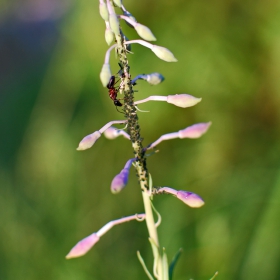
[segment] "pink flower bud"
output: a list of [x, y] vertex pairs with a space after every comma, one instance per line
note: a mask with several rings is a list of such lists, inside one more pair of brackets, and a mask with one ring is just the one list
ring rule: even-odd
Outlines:
[[177, 94], [175, 95], [168, 95], [167, 98], [167, 102], [176, 106], [184, 108], [190, 107], [195, 105], [201, 101], [201, 98], [197, 98], [192, 96], [188, 94]]
[[96, 243], [99, 241], [99, 236], [95, 233], [92, 234], [78, 242], [70, 251], [67, 255], [66, 258], [67, 259], [79, 257], [85, 255], [94, 245]]
[[204, 205], [204, 202], [201, 197], [194, 193], [186, 191], [180, 190], [177, 193], [176, 197], [182, 201], [189, 206], [193, 208], [198, 208]]
[[195, 124], [184, 129], [179, 131], [179, 138], [192, 138], [192, 139], [201, 137], [204, 133], [206, 133], [211, 124], [211, 122], [207, 122], [209, 123], [201, 123]]
[[95, 132], [89, 135], [88, 135], [82, 139], [82, 141], [80, 142], [78, 147], [77, 150], [85, 150], [91, 148], [98, 139], [100, 138], [101, 134], [99, 131], [95, 131]]

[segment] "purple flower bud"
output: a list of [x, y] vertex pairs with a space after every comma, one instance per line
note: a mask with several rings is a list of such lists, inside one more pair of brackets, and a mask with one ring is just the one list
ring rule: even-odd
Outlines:
[[124, 168], [119, 174], [115, 176], [111, 184], [111, 189], [112, 193], [117, 193], [121, 191], [127, 184], [128, 183], [128, 179], [130, 168], [132, 164], [135, 160], [135, 158], [132, 158], [127, 161]]
[[79, 144], [78, 148], [77, 149], [77, 150], [81, 151], [79, 150], [84, 150], [88, 149], [93, 146], [96, 141], [100, 138], [101, 134], [99, 131], [95, 131], [95, 132], [89, 135], [85, 136]]
[[185, 108], [190, 107], [195, 105], [202, 100], [200, 99], [202, 98], [197, 98], [192, 96], [188, 94], [178, 94], [174, 95], [168, 95], [167, 98], [167, 102], [179, 107]]
[[92, 234], [78, 242], [70, 251], [67, 255], [66, 258], [67, 259], [79, 257], [85, 255], [94, 245], [96, 243], [99, 241], [99, 236], [95, 233]]
[[121, 191], [127, 184], [128, 183], [129, 169], [125, 168], [119, 174], [115, 176], [111, 184], [111, 189], [112, 193], [117, 193]]
[[182, 201], [189, 206], [193, 208], [198, 208], [204, 205], [204, 202], [201, 197], [194, 193], [186, 191], [180, 190], [177, 193], [176, 197]]
[[179, 131], [179, 138], [192, 138], [192, 139], [201, 137], [204, 133], [206, 133], [211, 124], [211, 122], [207, 122], [209, 123], [201, 123], [195, 124], [184, 129]]

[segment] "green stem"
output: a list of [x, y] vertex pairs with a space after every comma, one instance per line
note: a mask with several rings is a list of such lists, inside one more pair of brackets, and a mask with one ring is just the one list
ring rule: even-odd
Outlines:
[[147, 227], [151, 241], [155, 246], [152, 245], [152, 247], [154, 259], [156, 270], [157, 275], [158, 275], [157, 279], [163, 279], [163, 274], [162, 276], [163, 271], [162, 266], [162, 259], [160, 253], [159, 247], [159, 243], [156, 225], [155, 225], [152, 207], [150, 196], [147, 190], [146, 190], [142, 192], [143, 201], [146, 217], [146, 221]]

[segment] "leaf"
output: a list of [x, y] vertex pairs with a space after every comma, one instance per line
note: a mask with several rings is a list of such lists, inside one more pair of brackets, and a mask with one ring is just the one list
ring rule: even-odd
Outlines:
[[163, 248], [163, 257], [162, 261], [163, 269], [162, 267], [163, 271], [163, 280], [169, 280], [169, 275], [168, 262], [167, 255], [165, 251], [165, 248]]
[[143, 259], [141, 256], [140, 252], [138, 250], [137, 252], [137, 256], [146, 274], [150, 280], [154, 280], [154, 279], [147, 268]]
[[172, 280], [173, 271], [178, 260], [183, 250], [181, 249], [183, 248], [180, 248], [174, 257], [169, 267], [169, 280]]
[[218, 274], [218, 270], [214, 275], [210, 280], [214, 280]]

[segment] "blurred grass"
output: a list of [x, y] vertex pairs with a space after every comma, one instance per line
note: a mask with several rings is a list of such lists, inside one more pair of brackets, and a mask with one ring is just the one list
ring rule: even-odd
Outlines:
[[[160, 196], [155, 198], [155, 205], [162, 215], [163, 221], [159, 229], [162, 246], [166, 247], [169, 259], [182, 247], [184, 251], [175, 270], [174, 279], [208, 279], [218, 270], [218, 279], [280, 279], [279, 202], [280, 131], [280, 94], [280, 4], [276, 1], [229, 1], [213, 0], [207, 3], [200, 1], [124, 1], [128, 10], [134, 14], [140, 22], [150, 27], [158, 39], [157, 44], [169, 48], [176, 56], [178, 63], [169, 64], [159, 60], [147, 49], [133, 45], [134, 54], [130, 56], [131, 71], [133, 76], [141, 73], [160, 72], [167, 78], [162, 85], [155, 87], [139, 82], [137, 86], [139, 99], [152, 95], [165, 95], [186, 92], [203, 99], [202, 103], [191, 109], [180, 109], [167, 104], [148, 103], [140, 108], [152, 112], [139, 114], [145, 145], [164, 133], [176, 131], [195, 122], [213, 121], [213, 125], [208, 133], [199, 140], [173, 140], [160, 144], [160, 153], [148, 159], [148, 165], [155, 185], [172, 187], [196, 192], [205, 199], [206, 205], [201, 209], [189, 209], [172, 197]], [[143, 211], [139, 187], [132, 171], [127, 188], [117, 196], [111, 194], [109, 188], [112, 179], [132, 154], [129, 143], [122, 139], [111, 141], [101, 138], [91, 150], [77, 153], [75, 149], [82, 137], [94, 131], [110, 120], [123, 118], [116, 110], [99, 80], [99, 73], [107, 47], [103, 39], [104, 25], [99, 16], [97, 4], [89, 1], [74, 1], [66, 14], [60, 19], [28, 22], [21, 21], [14, 12], [22, 3], [4, 1], [0, 24], [1, 75], [0, 118], [0, 221], [0, 279], [74, 279], [146, 279], [135, 252], [139, 250], [149, 264], [151, 255], [144, 223], [130, 223], [114, 228], [84, 258], [67, 261], [63, 258], [78, 240], [98, 229], [111, 219]], [[131, 40], [137, 37], [134, 31], [124, 25], [124, 31]], [[112, 55], [111, 62], [113, 73], [119, 68]]]

